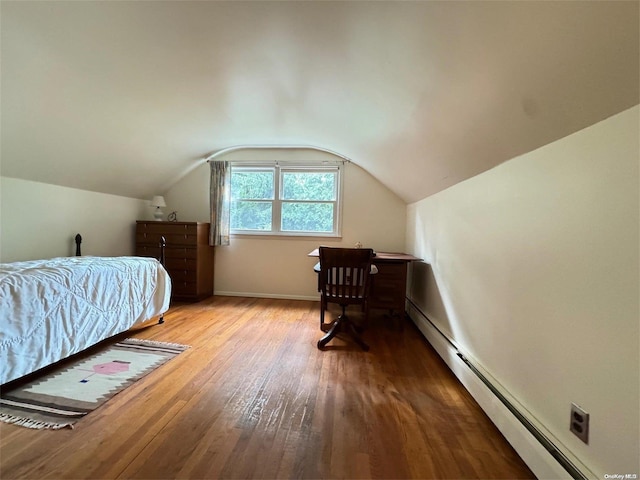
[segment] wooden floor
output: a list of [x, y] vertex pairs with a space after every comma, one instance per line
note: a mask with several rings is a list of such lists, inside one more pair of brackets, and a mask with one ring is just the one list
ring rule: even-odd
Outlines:
[[406, 322], [402, 330], [377, 315], [363, 335], [372, 348], [366, 353], [343, 339], [335, 339], [323, 353], [315, 347], [319, 337], [319, 302], [215, 297], [197, 304], [172, 307], [164, 324], [142, 329], [128, 336], [188, 344], [191, 348], [147, 376], [80, 421], [74, 430], [38, 431], [0, 423], [0, 479], [136, 478], [159, 479], [268, 478], [322, 479], [335, 478], [451, 478], [534, 478], [532, 474], [411, 323]]

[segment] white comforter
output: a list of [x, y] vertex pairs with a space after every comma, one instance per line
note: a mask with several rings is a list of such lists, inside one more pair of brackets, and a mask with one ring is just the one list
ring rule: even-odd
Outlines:
[[71, 355], [168, 310], [171, 290], [169, 275], [156, 259], [138, 257], [70, 257], [0, 264], [0, 385], [13, 380]]

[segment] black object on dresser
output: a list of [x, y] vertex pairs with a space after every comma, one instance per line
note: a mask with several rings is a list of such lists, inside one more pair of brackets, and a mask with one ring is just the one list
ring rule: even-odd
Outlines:
[[198, 301], [213, 295], [214, 255], [214, 248], [208, 245], [210, 223], [192, 222], [136, 221], [136, 255], [141, 256], [158, 258], [160, 237], [164, 236], [166, 240], [165, 257], [165, 266], [172, 280], [172, 299], [180, 301]]

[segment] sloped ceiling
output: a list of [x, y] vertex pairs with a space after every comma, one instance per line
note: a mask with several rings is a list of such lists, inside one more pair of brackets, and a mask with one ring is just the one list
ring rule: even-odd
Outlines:
[[618, 2], [197, 2], [177, 1], [35, 2], [1, 1], [1, 175], [138, 198], [148, 198], [171, 185], [207, 154], [229, 146], [248, 144], [298, 144], [320, 146], [348, 156], [408, 202], [419, 200], [509, 159], [567, 135], [639, 103], [639, 2]]

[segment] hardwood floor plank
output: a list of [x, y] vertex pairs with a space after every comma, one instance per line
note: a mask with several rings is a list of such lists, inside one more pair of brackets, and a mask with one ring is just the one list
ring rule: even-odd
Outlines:
[[175, 304], [165, 316], [166, 324], [137, 329], [126, 336], [186, 344], [192, 347], [119, 394], [79, 422], [74, 430], [37, 431], [0, 423], [0, 479], [54, 478], [58, 479], [289, 478], [302, 479], [335, 478], [535, 478], [419, 332], [408, 322], [402, 330], [382, 315], [374, 314], [363, 336], [372, 349], [366, 353], [346, 339], [335, 338], [324, 352], [315, 348], [319, 337], [319, 302], [231, 297], [214, 297], [197, 304]]

